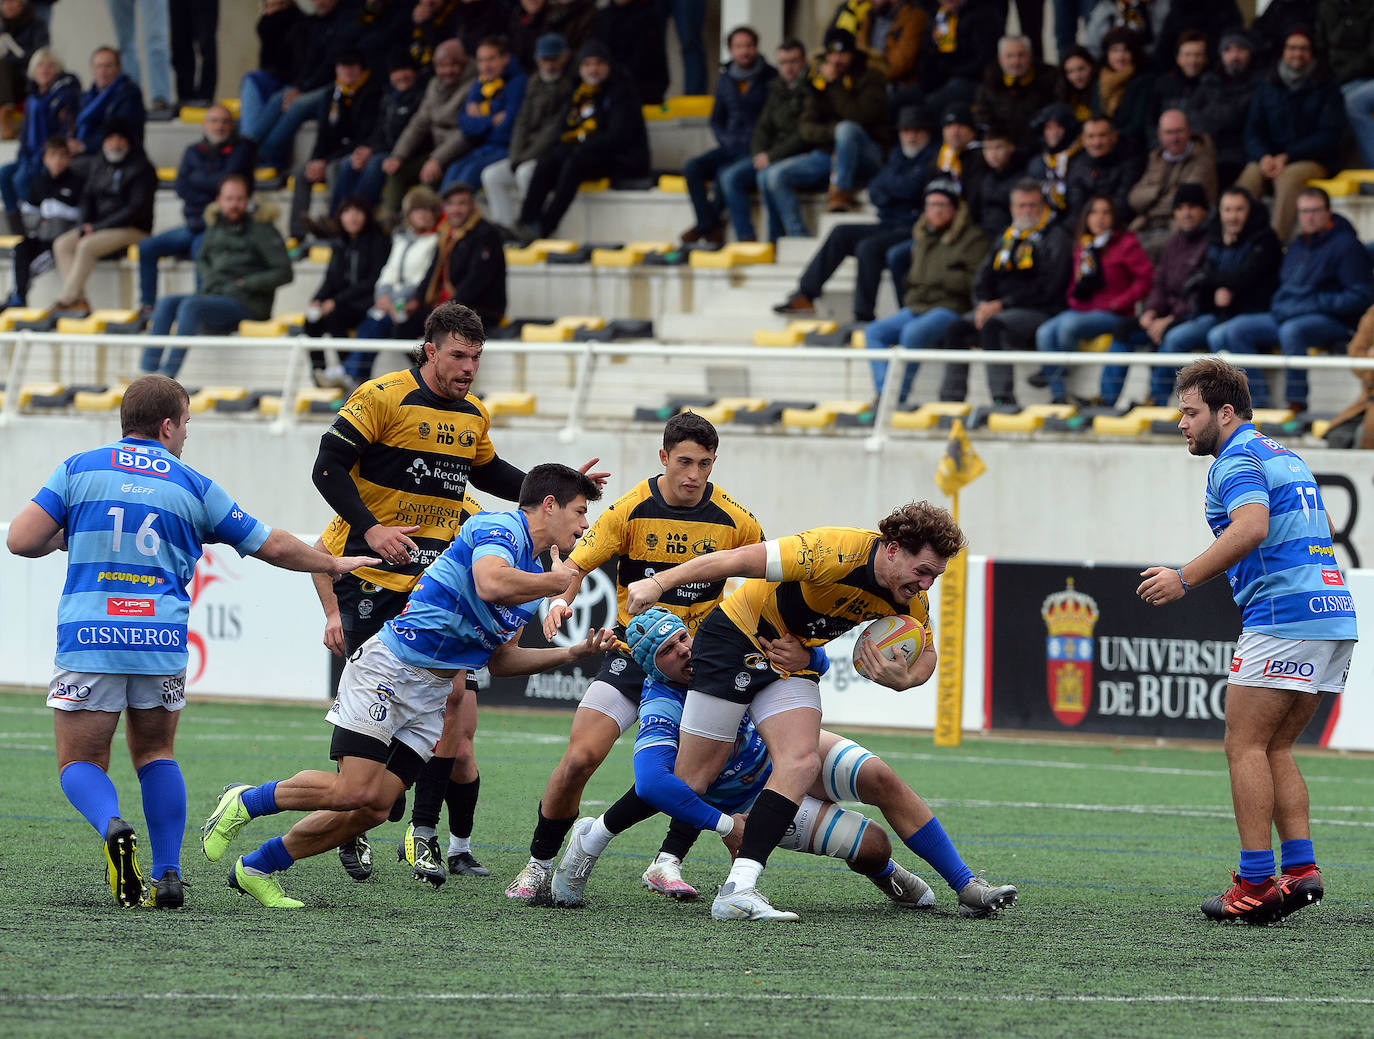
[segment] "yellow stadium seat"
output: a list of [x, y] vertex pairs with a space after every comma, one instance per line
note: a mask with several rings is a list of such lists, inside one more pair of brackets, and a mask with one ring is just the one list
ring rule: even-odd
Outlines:
[[327, 245], [315, 245], [310, 248], [307, 255], [310, 262], [323, 265], [328, 265], [332, 256], [332, 248]]
[[849, 346], [853, 348], [862, 349], [866, 349], [866, 334], [864, 329], [855, 329], [851, 334], [849, 342]]
[[894, 415], [892, 424], [895, 429], [928, 430], [937, 426], [941, 418], [947, 416], [964, 419], [971, 413], [971, 405], [965, 402], [929, 402], [910, 412], [899, 412]]
[[9, 307], [0, 312], [0, 331], [14, 331], [16, 322], [30, 322], [41, 321], [49, 315], [51, 308], [17, 307]]
[[611, 185], [610, 178], [600, 178], [581, 182], [578, 189], [580, 193], [594, 193], [608, 191]]
[[57, 396], [65, 392], [65, 385], [60, 382], [34, 382], [21, 385], [18, 398], [19, 407], [24, 408], [30, 405], [35, 396]]
[[1109, 332], [1090, 339], [1080, 340], [1079, 345], [1080, 350], [1086, 352], [1105, 352], [1109, 350], [1113, 337]]
[[126, 259], [130, 262], [137, 263], [139, 259], [139, 247], [137, 243], [129, 245], [126, 251]]
[[85, 411], [111, 411], [117, 409], [121, 405], [125, 387], [119, 384], [102, 392], [86, 391], [79, 391], [74, 395], [73, 404], [76, 410]]
[[606, 326], [605, 318], [593, 316], [566, 316], [550, 324], [524, 324], [521, 329], [522, 342], [557, 342], [572, 341], [577, 330], [581, 328], [600, 329]]
[[784, 426], [794, 428], [823, 428], [833, 424], [837, 415], [842, 414], [856, 415], [871, 408], [871, 403], [864, 401], [827, 401], [818, 403], [813, 409], [786, 408], [782, 411], [781, 420]]
[[9, 249], [11, 250], [23, 240], [23, 236], [16, 234], [10, 234], [6, 235], [0, 235], [0, 249]]
[[1353, 195], [1358, 193], [1358, 183], [1342, 175], [1332, 178], [1315, 178], [1307, 181], [1307, 186], [1318, 188], [1326, 192], [1328, 196], [1333, 198]]
[[156, 173], [158, 181], [164, 183], [171, 183], [175, 181], [178, 172], [176, 167], [157, 167]]
[[521, 248], [506, 246], [504, 250], [505, 262], [507, 267], [533, 266], [543, 262], [548, 254], [542, 250], [536, 249], [532, 246]]
[[259, 167], [254, 170], [254, 178], [257, 182], [275, 180], [278, 176], [278, 170], [274, 167]]
[[294, 405], [294, 413], [303, 414], [310, 412], [312, 402], [331, 403], [345, 399], [347, 395], [336, 388], [301, 387], [297, 390]]
[[241, 111], [241, 106], [240, 99], [236, 97], [220, 99], [218, 103], [229, 110], [236, 120], [240, 117]]
[[803, 344], [807, 335], [812, 333], [831, 334], [838, 330], [838, 324], [833, 321], [814, 319], [790, 321], [785, 330], [756, 330], [754, 334], [753, 345], [760, 346], [794, 346]]
[[281, 409], [281, 396], [273, 394], [271, 395], [263, 395], [260, 399], [258, 405], [258, 410], [265, 416], [276, 416], [280, 415]]
[[198, 126], [203, 124], [208, 108], [203, 106], [182, 106], [179, 111], [179, 121]]
[[1154, 421], [1177, 421], [1180, 415], [1176, 408], [1153, 406], [1139, 406], [1124, 415], [1097, 415], [1093, 421], [1093, 432], [1098, 435], [1115, 436], [1137, 436], [1148, 432]]
[[720, 423], [732, 421], [736, 413], [744, 411], [754, 412], [761, 411], [768, 405], [764, 398], [744, 397], [726, 397], [711, 405], [694, 408], [693, 412], [713, 423]]
[[536, 411], [536, 399], [534, 393], [506, 392], [497, 392], [484, 397], [483, 401], [492, 416], [513, 415], [534, 415]]
[[270, 338], [286, 336], [288, 331], [287, 323], [282, 319], [274, 317], [264, 321], [246, 320], [239, 322], [238, 333], [242, 337], [261, 338]]
[[658, 190], [664, 193], [677, 194], [687, 194], [687, 186], [685, 177], [680, 175], [664, 174], [658, 180]]
[[66, 334], [89, 335], [104, 332], [108, 324], [124, 324], [134, 321], [138, 315], [137, 310], [125, 309], [99, 309], [83, 318], [73, 318], [69, 317], [59, 318], [57, 322], [56, 331]]
[[712, 95], [680, 95], [667, 98], [664, 104], [671, 118], [708, 118], [712, 112], [714, 99]]
[[1027, 407], [1017, 414], [990, 413], [988, 417], [988, 427], [990, 431], [1002, 433], [1014, 432], [1027, 433], [1043, 428], [1046, 418], [1068, 418], [1077, 412], [1073, 405], [1063, 404], [1035, 404]]
[[208, 386], [203, 388], [190, 398], [189, 409], [191, 413], [196, 414], [214, 410], [215, 402], [221, 400], [231, 401], [244, 400], [248, 394], [246, 387], [234, 386]]
[[1330, 428], [1331, 424], [1330, 420], [1320, 419], [1313, 422], [1311, 428], [1311, 432], [1315, 437], [1324, 438]]
[[738, 266], [757, 264], [770, 264], [776, 261], [773, 243], [743, 242], [736, 242], [726, 245], [718, 250], [693, 250], [690, 254], [689, 265], [696, 268], [728, 269]]

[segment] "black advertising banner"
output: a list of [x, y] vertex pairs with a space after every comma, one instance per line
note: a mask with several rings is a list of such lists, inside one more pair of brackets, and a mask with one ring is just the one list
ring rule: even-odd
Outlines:
[[[1221, 739], [1224, 735], [1225, 694], [1235, 642], [1240, 632], [1240, 615], [1223, 577], [1192, 590], [1182, 600], [1160, 607], [1148, 606], [1135, 593], [1143, 567], [989, 562], [988, 571], [987, 691], [991, 728], [1186, 738]], [[1326, 696], [1301, 742], [1320, 743], [1329, 723], [1335, 698]]]

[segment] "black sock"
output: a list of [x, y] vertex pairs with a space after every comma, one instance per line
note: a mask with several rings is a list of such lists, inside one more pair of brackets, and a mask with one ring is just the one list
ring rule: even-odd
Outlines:
[[673, 819], [660, 849], [660, 854], [669, 854], [682, 861], [702, 832], [689, 824], [677, 819]]
[[563, 842], [576, 820], [576, 816], [560, 819], [550, 819], [543, 815], [541, 802], [536, 828], [530, 846], [530, 853], [533, 858], [541, 860], [548, 860], [555, 857]]
[[657, 814], [658, 810], [638, 796], [633, 786], [605, 812], [603, 823], [612, 834], [620, 834], [634, 825]]
[[738, 856], [766, 864], [769, 855], [783, 837], [796, 814], [799, 804], [772, 790], [766, 789], [758, 796], [750, 810]]
[[415, 785], [415, 793], [411, 819], [412, 826], [437, 829], [441, 810], [444, 803], [450, 775], [454, 761], [452, 757], [442, 758], [435, 755], [425, 764]]
[[468, 783], [461, 783], [451, 780], [447, 787], [446, 800], [448, 811], [450, 834], [460, 838], [467, 838], [471, 836], [474, 823], [474, 815], [480, 788], [480, 776]]

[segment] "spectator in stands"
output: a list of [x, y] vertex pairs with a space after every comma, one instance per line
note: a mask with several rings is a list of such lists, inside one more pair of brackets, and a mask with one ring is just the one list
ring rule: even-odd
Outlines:
[[41, 169], [31, 180], [29, 194], [21, 208], [27, 227], [25, 236], [13, 249], [13, 285], [6, 306], [25, 307], [31, 278], [53, 267], [52, 244], [59, 235], [77, 226], [81, 218], [82, 181], [70, 167], [70, 159], [65, 136], [55, 135], [45, 143]]
[[1208, 64], [1208, 40], [1205, 34], [1196, 30], [1188, 30], [1179, 35], [1173, 66], [1155, 79], [1155, 94], [1153, 110], [1157, 113], [1173, 108], [1186, 111], [1201, 87]]
[[[718, 245], [724, 241], [723, 219], [726, 203], [721, 185], [723, 170], [736, 163], [749, 160], [752, 135], [767, 98], [771, 81], [777, 72], [758, 54], [758, 34], [749, 26], [739, 26], [729, 33], [727, 45], [731, 58], [717, 79], [710, 124], [717, 146], [693, 157], [684, 164], [683, 173], [695, 218], [694, 225], [681, 236], [686, 245], [702, 240]], [[707, 181], [714, 181], [715, 191], [708, 194]]]
[[1141, 153], [1145, 151], [1151, 113], [1153, 90], [1151, 78], [1146, 71], [1146, 59], [1139, 34], [1128, 28], [1112, 29], [1104, 39], [1106, 57], [1099, 71], [1092, 106], [1095, 114], [1103, 114], [1111, 118], [1123, 140], [1132, 151]]
[[[340, 231], [331, 244], [330, 260], [323, 280], [306, 310], [305, 333], [313, 337], [327, 336], [342, 340], [352, 335], [373, 305], [375, 284], [388, 257], [391, 242], [378, 226], [371, 212], [373, 202], [360, 196], [349, 196], [343, 200], [335, 215]], [[372, 354], [351, 352], [342, 365], [328, 366], [323, 350], [311, 351], [312, 372], [318, 386], [335, 386], [348, 393], [364, 380], [371, 367]]]
[[1292, 232], [1297, 195], [1309, 179], [1326, 177], [1340, 167], [1339, 150], [1345, 126], [1345, 107], [1340, 88], [1327, 77], [1314, 59], [1311, 34], [1305, 30], [1290, 33], [1285, 42], [1282, 56], [1270, 77], [1259, 84], [1252, 99], [1245, 134], [1248, 162], [1236, 181], [1258, 199], [1273, 190], [1273, 226], [1280, 239], [1286, 241]]
[[295, 62], [286, 85], [267, 97], [251, 123], [245, 120], [242, 125], [243, 134], [257, 142], [259, 165], [283, 168], [288, 164], [295, 135], [304, 122], [315, 117], [334, 89], [336, 71], [335, 60], [338, 55], [360, 44], [361, 30], [352, 7], [341, 0], [312, 0], [314, 12], [295, 25], [292, 38]]
[[[1304, 357], [1310, 349], [1343, 347], [1363, 313], [1374, 301], [1374, 277], [1368, 255], [1348, 220], [1331, 212], [1328, 195], [1317, 187], [1304, 187], [1297, 194], [1298, 233], [1288, 247], [1280, 268], [1279, 283], [1268, 312], [1242, 315], [1217, 326], [1209, 336], [1209, 345], [1236, 353], [1251, 354], [1278, 345], [1283, 356]], [[1308, 385], [1306, 369], [1292, 368], [1285, 372], [1285, 398], [1290, 409], [1299, 413], [1307, 411]], [[1261, 372], [1251, 372], [1250, 389], [1256, 407], [1267, 407], [1270, 396]]]
[[53, 253], [63, 280], [62, 294], [53, 309], [83, 316], [92, 309], [84, 297], [85, 283], [97, 259], [115, 253], [123, 253], [129, 246], [147, 238], [152, 226], [156, 172], [133, 136], [133, 130], [117, 118], [106, 120], [102, 144], [84, 173], [80, 225], [61, 234], [53, 244]]
[[997, 237], [1011, 222], [1010, 195], [1012, 188], [1027, 175], [1025, 161], [1016, 147], [1013, 132], [993, 124], [985, 130], [978, 154], [984, 167], [981, 175], [973, 184], [966, 201], [971, 217], [989, 241]]
[[840, 213], [854, 208], [856, 191], [880, 168], [889, 136], [885, 82], [881, 74], [867, 67], [865, 57], [858, 53], [853, 36], [843, 30], [831, 30], [826, 36], [824, 57], [804, 99], [800, 123], [801, 138], [812, 150], [770, 165], [758, 179], [768, 205], [776, 209], [787, 235], [807, 236], [796, 191], [829, 188], [827, 210]]
[[1316, 32], [1316, 51], [1324, 56], [1333, 80], [1340, 85], [1349, 122], [1357, 141], [1364, 167], [1374, 169], [1374, 4], [1352, 0], [1319, 0], [1317, 5]]
[[870, 66], [882, 72], [890, 86], [897, 88], [916, 84], [919, 58], [927, 27], [926, 10], [915, 0], [840, 0], [826, 29], [842, 29], [854, 35]]
[[1030, 161], [1025, 175], [1041, 182], [1043, 191], [1056, 219], [1067, 219], [1070, 227], [1077, 221], [1078, 213], [1068, 216], [1070, 176], [1086, 161], [1080, 136], [1080, 126], [1068, 105], [1055, 103], [1039, 111], [1030, 122], [1031, 127], [1040, 131], [1041, 148]]
[[1065, 51], [1061, 51], [1060, 71], [1056, 86], [1056, 100], [1069, 105], [1073, 108], [1075, 117], [1081, 124], [1085, 124], [1093, 113], [1093, 94], [1098, 72], [1097, 65], [1091, 53], [1084, 47], [1074, 46]]
[[552, 236], [575, 197], [580, 183], [591, 179], [647, 176], [649, 166], [647, 136], [642, 112], [633, 83], [613, 66], [610, 53], [603, 42], [594, 39], [585, 44], [578, 59], [579, 80], [564, 115], [559, 140], [552, 149], [539, 157], [525, 197], [516, 230], [521, 238], [532, 239]]
[[708, 89], [704, 34], [706, 3], [702, 0], [658, 0], [659, 9], [665, 20], [671, 15], [679, 42], [680, 56], [684, 79], [683, 92], [687, 95], [704, 95]]
[[1200, 32], [1209, 43], [1208, 60], [1215, 61], [1218, 53], [1212, 49], [1225, 34], [1243, 28], [1242, 14], [1235, 0], [1209, 0], [1200, 3], [1181, 0], [1169, 3], [1163, 25], [1158, 35], [1154, 52], [1156, 63], [1161, 66], [1165, 65], [1177, 51], [1179, 38], [1186, 32]]
[[13, 139], [17, 134], [19, 111], [27, 95], [28, 66], [34, 53], [49, 45], [48, 27], [34, 12], [27, 0], [0, 0], [0, 139]]
[[393, 53], [389, 68], [389, 82], [371, 132], [364, 142], [355, 146], [345, 162], [339, 162], [331, 204], [332, 211], [337, 213], [344, 198], [354, 195], [362, 196], [375, 206], [380, 200], [386, 177], [384, 164], [409, 122], [418, 110], [424, 93], [419, 77], [419, 64], [408, 49], [399, 49]]
[[[1077, 43], [1080, 19], [1086, 22], [1094, 5], [1092, 0], [1054, 0], [1053, 4], [1056, 46], [1056, 50], [1060, 57], [1061, 71], [1064, 67], [1065, 58], [1077, 49], [1089, 54], [1089, 61], [1092, 55]], [[1079, 113], [1080, 121], [1084, 120], [1089, 113]], [[1072, 103], [1069, 99], [1060, 96], [1060, 100]]]
[[450, 25], [455, 5], [454, 0], [418, 0], [412, 8], [404, 37], [406, 50], [422, 70], [429, 70], [432, 64], [434, 52], [443, 41], [453, 36]]
[[328, 184], [331, 177], [336, 177], [338, 167], [349, 160], [354, 150], [363, 143], [376, 124], [382, 96], [382, 88], [378, 78], [374, 78], [366, 67], [363, 53], [354, 47], [339, 52], [335, 61], [335, 77], [332, 85], [319, 101], [313, 117], [317, 120], [316, 138], [308, 160], [296, 169], [288, 227], [290, 236], [302, 242], [310, 233], [323, 238], [328, 234], [318, 234], [325, 228], [307, 225], [312, 190], [315, 184]]
[[[805, 48], [798, 40], [790, 39], [783, 42], [777, 51], [778, 75], [770, 85], [765, 103], [754, 127], [749, 146], [751, 156], [722, 169], [718, 176], [718, 189], [724, 198], [738, 241], [754, 241], [755, 235], [750, 194], [769, 168], [806, 150], [800, 131], [801, 112], [810, 87], [807, 82]], [[764, 192], [760, 192], [767, 216], [769, 241], [775, 241], [784, 234], [781, 217]]]
[[[632, 82], [638, 102], [643, 105], [661, 105], [667, 92], [669, 77], [666, 50], [664, 17], [654, 0], [611, 0], [608, 5], [598, 10], [594, 23], [594, 38], [604, 45], [610, 62]], [[703, 69], [697, 92], [705, 92], [705, 77]]]
[[399, 212], [402, 197], [411, 186], [420, 183], [433, 188], [438, 186], [449, 163], [462, 151], [465, 142], [458, 121], [470, 76], [475, 76], [475, 67], [469, 74], [467, 57], [460, 40], [446, 40], [436, 48], [433, 61], [434, 75], [426, 87], [420, 106], [396, 142], [389, 157], [383, 161], [382, 168], [388, 179], [383, 191], [382, 208], [388, 214]]
[[565, 49], [577, 50], [592, 36], [596, 11], [596, 0], [519, 0], [518, 5], [511, 11], [506, 32], [513, 54], [529, 72], [532, 78], [538, 67], [537, 44], [540, 38], [554, 33], [564, 39]]
[[[1073, 272], [1073, 247], [1068, 233], [1051, 220], [1052, 214], [1037, 182], [1025, 179], [1012, 190], [1013, 223], [996, 239], [976, 274], [973, 289], [973, 309], [947, 328], [945, 342], [950, 349], [968, 349], [977, 344], [985, 350], [1024, 349], [1032, 344], [1037, 327], [1064, 308], [1066, 292]], [[988, 388], [995, 405], [1016, 405], [1013, 372], [1011, 365], [988, 365]], [[968, 364], [948, 363], [940, 391], [940, 400], [963, 401], [967, 392]]]
[[20, 202], [28, 197], [31, 180], [43, 165], [43, 154], [48, 138], [55, 135], [70, 136], [80, 104], [80, 85], [75, 76], [64, 71], [54, 52], [42, 47], [34, 53], [29, 63], [29, 73], [34, 89], [25, 101], [23, 125], [16, 161], [0, 166], [0, 198], [3, 202], [10, 233], [21, 234], [24, 230], [19, 214]]
[[483, 40], [503, 35], [507, 32], [510, 14], [508, 0], [460, 0], [456, 5], [449, 4], [453, 12], [447, 24], [451, 35], [457, 37], [462, 43], [466, 53], [475, 57], [477, 49]]
[[[1328, 447], [1374, 449], [1374, 369], [1360, 369], [1353, 372], [1361, 387], [1357, 400], [1332, 418], [1323, 437]], [[1347, 347], [1348, 357], [1362, 359], [1367, 358], [1374, 354], [1374, 307], [1370, 308], [1361, 319]]]
[[1100, 194], [1111, 197], [1118, 213], [1129, 213], [1129, 192], [1143, 173], [1144, 159], [1131, 153], [1120, 139], [1110, 118], [1102, 114], [1090, 118], [1082, 128], [1083, 158], [1069, 170], [1067, 211], [1070, 220], [1076, 219], [1089, 197]]
[[445, 219], [432, 263], [418, 294], [423, 312], [427, 314], [442, 303], [457, 302], [469, 307], [481, 317], [485, 328], [495, 329], [504, 318], [507, 302], [506, 271], [502, 238], [495, 226], [485, 220], [475, 201], [473, 187], [459, 181], [444, 189], [442, 196]]
[[855, 256], [858, 266], [853, 302], [854, 321], [873, 322], [877, 294], [887, 252], [893, 245], [911, 240], [913, 225], [922, 210], [927, 170], [937, 150], [933, 144], [934, 120], [920, 109], [910, 105], [902, 109], [897, 122], [898, 146], [893, 148], [885, 165], [868, 185], [869, 200], [878, 210], [878, 222], [835, 224], [806, 267], [795, 291], [773, 311], [786, 317], [813, 314], [824, 285], [846, 257]]
[[402, 220], [393, 233], [387, 260], [376, 280], [372, 307], [358, 329], [358, 337], [366, 339], [412, 338], [421, 333], [426, 315], [417, 296], [423, 288], [432, 265], [438, 242], [437, 230], [442, 209], [438, 196], [429, 186], [417, 185], [406, 192], [402, 204]]
[[530, 77], [523, 102], [515, 118], [507, 156], [483, 169], [481, 177], [489, 217], [505, 237], [513, 237], [520, 207], [527, 192], [539, 156], [549, 151], [558, 143], [562, 128], [562, 119], [571, 99], [573, 84], [568, 72], [570, 53], [564, 38], [555, 32], [539, 37], [535, 47], [537, 68], [534, 76]]
[[113, 48], [101, 46], [93, 52], [90, 62], [92, 85], [81, 97], [68, 146], [79, 168], [100, 150], [108, 123], [115, 120], [122, 126], [130, 141], [141, 151], [143, 146], [145, 115], [142, 97], [138, 86], [121, 70], [119, 54]]
[[[150, 330], [153, 335], [170, 335], [174, 326], [178, 336], [223, 335], [235, 331], [242, 320], [265, 320], [270, 317], [276, 289], [292, 280], [292, 269], [284, 242], [275, 227], [276, 207], [264, 202], [250, 209], [250, 176], [232, 172], [223, 178], [215, 203], [205, 209], [206, 231], [196, 263], [200, 289], [196, 294], [164, 296], [157, 302]], [[140, 364], [143, 374], [158, 373], [176, 378], [186, 354], [185, 348], [146, 348]]]
[[[973, 280], [988, 252], [988, 240], [974, 222], [956, 184], [946, 179], [933, 179], [925, 188], [923, 213], [912, 229], [911, 265], [901, 294], [902, 308], [891, 316], [869, 324], [865, 330], [865, 345], [872, 350], [898, 345], [912, 349], [933, 348], [941, 342], [948, 328], [972, 307]], [[907, 402], [918, 367], [915, 362], [904, 365], [899, 401]], [[887, 362], [873, 362], [875, 392], [881, 398], [887, 373]]]
[[217, 197], [223, 176], [232, 172], [251, 176], [254, 168], [255, 151], [253, 145], [237, 133], [231, 112], [219, 104], [207, 109], [203, 122], [202, 140], [185, 148], [177, 173], [175, 191], [183, 203], [184, 224], [149, 237], [140, 243], [138, 256], [141, 317], [150, 320], [157, 297], [158, 261], [168, 257], [196, 259], [206, 228], [204, 210]]
[[1032, 118], [1054, 100], [1056, 74], [1053, 70], [1035, 61], [1030, 40], [1024, 36], [1002, 36], [998, 42], [996, 62], [988, 67], [975, 94], [973, 107], [976, 126], [995, 124], [1011, 129], [1018, 134], [1017, 146], [1028, 151], [1037, 146]]
[[215, 100], [218, 76], [218, 26], [219, 0], [169, 0], [171, 63], [175, 74], [178, 108], [184, 106], [207, 107]]
[[[1208, 232], [1205, 224], [1210, 202], [1199, 184], [1184, 183], [1175, 191], [1173, 215], [1175, 232], [1167, 239], [1154, 272], [1151, 289], [1144, 302], [1144, 311], [1136, 318], [1126, 318], [1115, 329], [1110, 351], [1153, 350], [1163, 352], [1194, 352], [1207, 350], [1207, 333], [1215, 323], [1210, 317], [1193, 319], [1195, 298], [1192, 286], [1207, 254]], [[1178, 368], [1160, 366], [1151, 369], [1149, 404], [1167, 404]], [[1124, 381], [1125, 368], [1121, 366], [1104, 367], [1100, 396], [1109, 406], [1117, 401]]]
[[480, 43], [476, 52], [477, 79], [473, 82], [461, 111], [459, 125], [465, 141], [466, 149], [448, 168], [441, 183], [441, 187], [460, 182], [472, 186], [480, 183], [482, 173], [489, 165], [507, 158], [514, 126], [528, 87], [528, 79], [519, 63], [510, 55], [504, 38], [490, 37]]
[[997, 41], [1004, 33], [1005, 18], [990, 0], [940, 0], [929, 18], [928, 37], [923, 44], [919, 70], [919, 90], [911, 93], [911, 99], [920, 102], [933, 111], [943, 111], [952, 104], [970, 105], [986, 70], [995, 58]]
[[[1089, 199], [1079, 217], [1073, 254], [1073, 273], [1067, 296], [1068, 308], [1047, 320], [1034, 332], [1037, 351], [1076, 352], [1083, 341], [1114, 332], [1123, 318], [1133, 318], [1138, 303], [1150, 292], [1154, 269], [1135, 235], [1121, 226], [1112, 198], [1101, 195]], [[1065, 365], [1048, 365], [1029, 378], [1031, 386], [1048, 386], [1052, 403], [1068, 403]], [[1119, 378], [1109, 399], [1115, 399], [1121, 389]]]
[[1292, 30], [1310, 28], [1317, 23], [1317, 0], [1271, 0], [1246, 31], [1253, 45], [1253, 66], [1258, 69], [1269, 69], [1280, 59], [1286, 38]]
[[1161, 113], [1158, 124], [1159, 144], [1149, 152], [1144, 173], [1128, 193], [1128, 203], [1134, 215], [1130, 228], [1138, 236], [1152, 260], [1157, 259], [1169, 232], [1175, 194], [1179, 185], [1188, 182], [1200, 184], [1210, 202], [1216, 198], [1217, 190], [1216, 158], [1210, 140], [1204, 135], [1193, 132], [1183, 112], [1172, 109]]
[[1171, 4], [1154, 0], [1098, 0], [1087, 16], [1081, 41], [1101, 62], [1106, 63], [1110, 42], [1109, 37], [1116, 29], [1134, 32], [1137, 43], [1136, 68], [1144, 70], [1159, 38]]
[[256, 24], [256, 31], [259, 41], [258, 67], [244, 75], [239, 86], [241, 126], [254, 127], [262, 117], [263, 110], [276, 94], [280, 106], [280, 93], [294, 77], [298, 56], [296, 51], [297, 29], [306, 16], [293, 0], [262, 0], [262, 12]]
[[172, 92], [168, 29], [168, 6], [166, 0], [105, 0], [117, 37], [121, 63], [135, 86], [141, 86], [139, 51], [142, 42], [147, 57], [149, 77], [148, 87], [153, 100], [146, 117], [156, 121], [168, 121], [177, 114], [170, 104]]
[[1245, 128], [1252, 98], [1259, 81], [1253, 65], [1252, 43], [1244, 32], [1236, 30], [1221, 38], [1221, 66], [1204, 73], [1201, 84], [1183, 109], [1193, 129], [1210, 137], [1217, 152], [1218, 180], [1221, 185], [1233, 185], [1247, 161], [1245, 150]]

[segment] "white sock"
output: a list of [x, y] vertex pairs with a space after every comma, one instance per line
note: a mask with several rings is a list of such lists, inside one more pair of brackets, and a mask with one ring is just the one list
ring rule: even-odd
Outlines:
[[735, 892], [756, 887], [757, 881], [764, 867], [762, 863], [755, 860], [740, 857], [736, 859], [728, 875], [726, 883], [733, 883]]
[[670, 862], [677, 865], [681, 866], [681, 861], [678, 857], [666, 852], [659, 852], [654, 860], [654, 864]]
[[470, 851], [470, 837], [461, 837], [451, 834], [447, 854], [451, 857]]
[[594, 856], [598, 856], [603, 852], [615, 835], [605, 825], [603, 816], [597, 818], [582, 839], [582, 846], [587, 853]]
[[547, 871], [551, 871], [553, 868], [553, 858], [543, 859], [537, 859], [532, 856], [529, 861], [529, 864], [537, 864]]
[[412, 830], [413, 834], [416, 839], [423, 839], [427, 840], [436, 837], [437, 833], [436, 828], [432, 827], [413, 826]]

